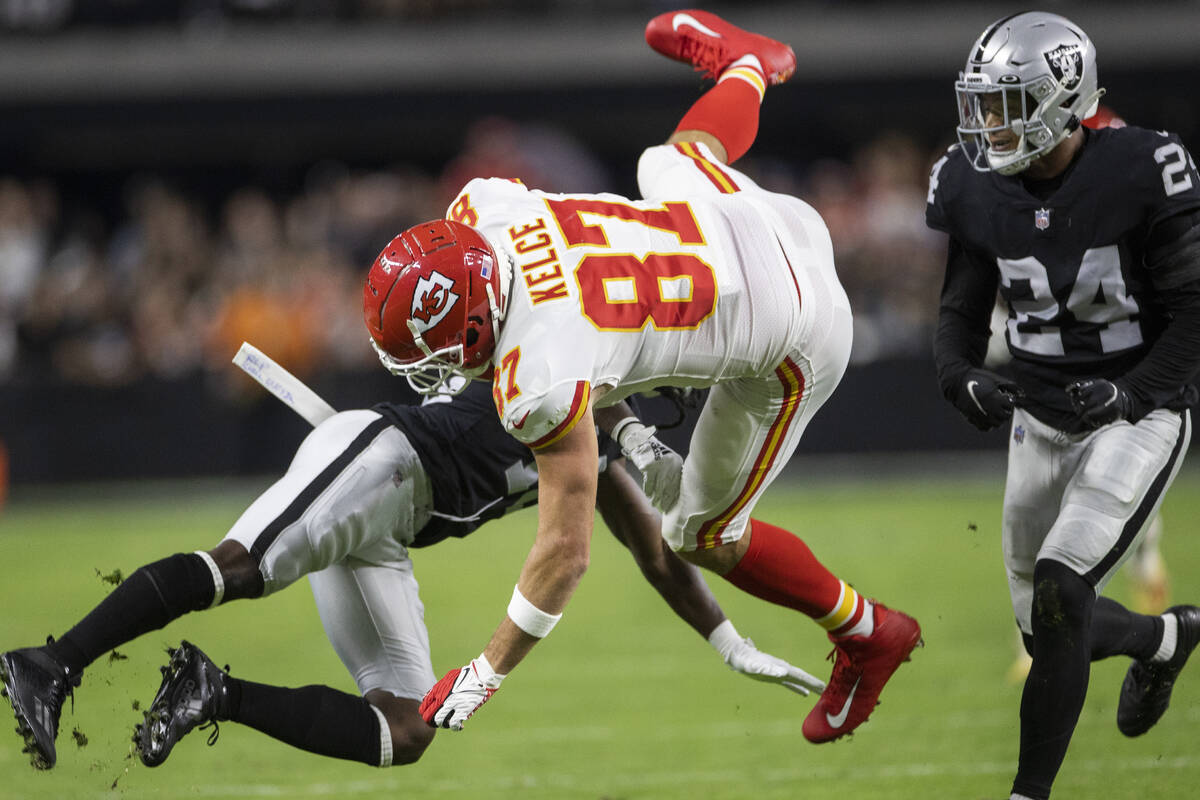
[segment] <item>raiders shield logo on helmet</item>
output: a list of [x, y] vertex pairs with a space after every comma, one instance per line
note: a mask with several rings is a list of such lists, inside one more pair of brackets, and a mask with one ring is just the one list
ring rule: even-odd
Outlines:
[[1076, 44], [1065, 44], [1045, 53], [1044, 56], [1053, 75], [1063, 87], [1069, 90], [1074, 90], [1079, 84], [1083, 76], [1083, 60], [1080, 46]]
[[423, 333], [436, 326], [448, 313], [460, 298], [458, 294], [452, 291], [454, 283], [451, 279], [435, 270], [429, 276], [420, 278], [415, 286], [410, 315], [418, 329]]

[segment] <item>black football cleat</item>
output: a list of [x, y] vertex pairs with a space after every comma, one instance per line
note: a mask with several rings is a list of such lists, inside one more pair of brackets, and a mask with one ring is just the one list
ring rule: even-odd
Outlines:
[[171, 660], [167, 666], [162, 667], [163, 681], [150, 707], [144, 714], [144, 722], [136, 725], [133, 739], [142, 763], [151, 768], [162, 764], [180, 739], [196, 727], [213, 728], [207, 744], [214, 745], [219, 733], [217, 722], [228, 718], [224, 714], [227, 699], [226, 672], [218, 668], [202, 651], [184, 640], [179, 648], [167, 650]]
[[1168, 661], [1160, 663], [1136, 660], [1130, 665], [1122, 685], [1117, 712], [1117, 727], [1127, 737], [1135, 737], [1143, 734], [1155, 725], [1167, 710], [1175, 682], [1192, 652], [1200, 641], [1200, 607], [1182, 605], [1169, 608], [1165, 613], [1173, 614], [1178, 619], [1176, 652]]
[[56, 765], [56, 739], [64, 700], [80, 682], [80, 675], [74, 675], [42, 648], [25, 648], [3, 653], [0, 657], [0, 678], [3, 682], [3, 695], [8, 698], [18, 723], [17, 731], [25, 740], [23, 751], [29, 754], [32, 766], [40, 770], [49, 770]]

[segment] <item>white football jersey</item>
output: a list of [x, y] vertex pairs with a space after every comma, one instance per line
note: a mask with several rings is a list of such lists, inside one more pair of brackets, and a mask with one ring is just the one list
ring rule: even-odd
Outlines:
[[770, 374], [803, 337], [808, 309], [801, 309], [812, 259], [833, 259], [827, 231], [816, 212], [794, 198], [785, 199], [811, 213], [812, 224], [785, 223], [761, 190], [679, 200], [632, 200], [612, 194], [553, 194], [527, 188], [518, 182], [495, 178], [471, 180], [451, 205], [447, 217], [476, 227], [511, 260], [513, 275], [506, 314], [494, 356], [494, 399], [506, 430], [532, 447], [547, 445], [569, 430], [583, 413], [593, 389], [608, 388], [603, 404], [661, 385], [706, 386], [728, 379]]

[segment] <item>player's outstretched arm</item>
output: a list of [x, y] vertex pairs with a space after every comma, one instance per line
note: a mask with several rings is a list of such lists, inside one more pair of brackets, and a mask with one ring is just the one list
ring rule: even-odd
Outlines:
[[598, 478], [597, 507], [610, 533], [628, 549], [646, 579], [680, 618], [705, 638], [727, 618], [704, 581], [698, 568], [682, 560], [671, 551], [661, 536], [661, 517], [655, 511], [627, 471], [624, 463], [619, 460], [610, 464]]
[[661, 521], [622, 464], [617, 461], [599, 476], [597, 506], [608, 528], [630, 551], [645, 577], [678, 616], [712, 644], [730, 668], [756, 680], [776, 683], [804, 695], [825, 689], [823, 682], [788, 662], [757, 649], [750, 639], [741, 637], [723, 612], [697, 567], [684, 561], [670, 551], [660, 533]]
[[592, 414], [589, 407], [571, 430], [556, 442], [535, 452], [539, 475], [539, 507], [537, 536], [523, 567], [507, 613], [481, 655], [468, 664], [445, 675], [426, 695], [419, 710], [427, 723], [456, 730], [495, 693], [503, 679], [556, 624], [587, 567], [596, 498], [598, 448]]

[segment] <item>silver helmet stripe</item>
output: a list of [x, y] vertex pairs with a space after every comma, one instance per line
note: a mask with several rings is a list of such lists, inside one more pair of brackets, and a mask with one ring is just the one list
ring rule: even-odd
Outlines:
[[[984, 32], [979, 41], [979, 47], [973, 60], [980, 63], [987, 45], [995, 34], [1005, 23], [1024, 12], [1017, 12], [1001, 19], [997, 21], [988, 29]], [[973, 72], [980, 72], [980, 66], [977, 62]]]

